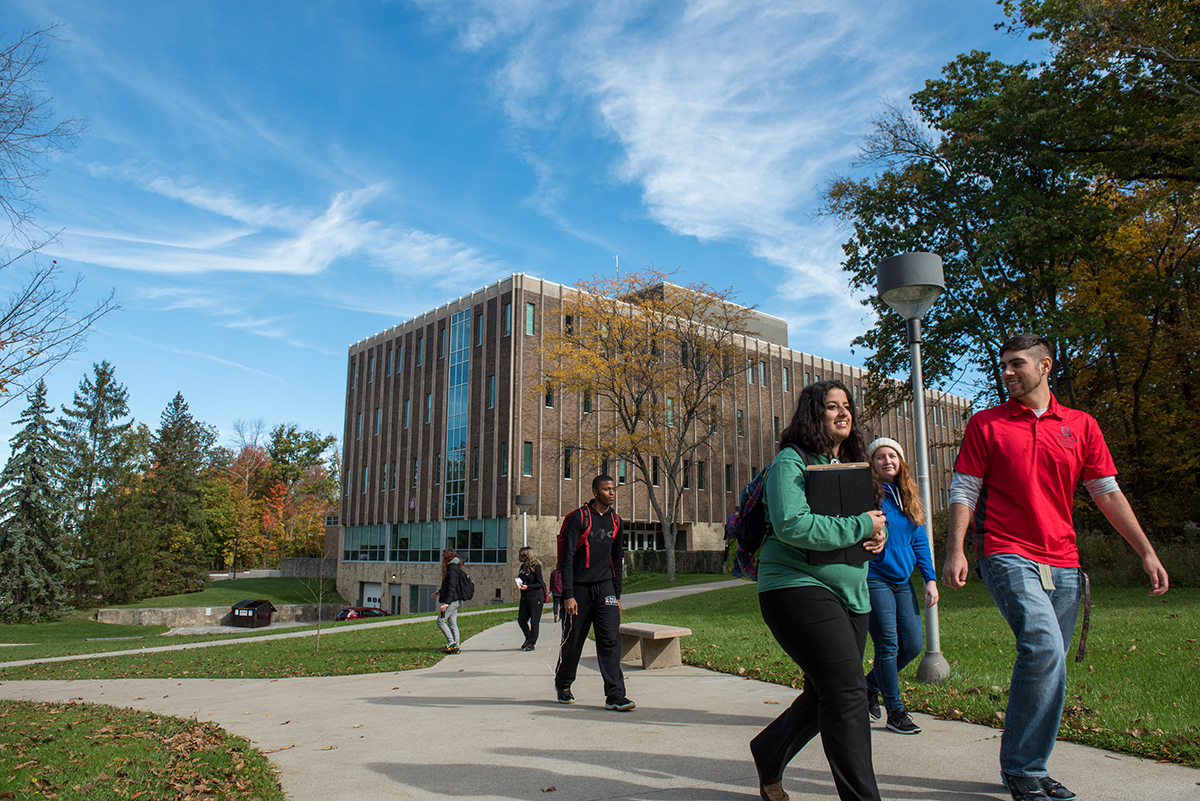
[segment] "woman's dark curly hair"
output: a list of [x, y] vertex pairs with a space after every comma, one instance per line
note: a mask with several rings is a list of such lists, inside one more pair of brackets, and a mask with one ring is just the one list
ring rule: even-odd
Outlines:
[[852, 419], [850, 433], [846, 440], [842, 442], [838, 452], [840, 462], [868, 462], [865, 440], [858, 425], [857, 412], [853, 395], [842, 382], [835, 379], [816, 382], [805, 387], [800, 394], [795, 411], [789, 423], [780, 436], [781, 448], [793, 443], [812, 455], [832, 453], [834, 443], [825, 422], [825, 404], [828, 393], [834, 389], [840, 389], [846, 394]]

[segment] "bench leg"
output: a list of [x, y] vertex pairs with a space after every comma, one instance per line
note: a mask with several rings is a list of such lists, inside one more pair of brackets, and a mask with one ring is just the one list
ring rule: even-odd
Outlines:
[[625, 634], [621, 634], [621, 661], [634, 661], [642, 659], [641, 639], [638, 635]]
[[644, 669], [654, 669], [682, 665], [680, 637], [673, 637], [665, 639], [645, 641], [642, 645], [642, 663]]

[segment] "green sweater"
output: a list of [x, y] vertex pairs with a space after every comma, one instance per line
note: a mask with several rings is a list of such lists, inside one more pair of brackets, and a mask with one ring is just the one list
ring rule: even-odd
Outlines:
[[[759, 553], [758, 568], [759, 593], [779, 589], [806, 586], [822, 586], [831, 590], [852, 613], [865, 613], [871, 610], [866, 583], [868, 564], [846, 564], [811, 565], [806, 558], [805, 550], [832, 550], [852, 545], [870, 536], [873, 528], [871, 517], [867, 512], [850, 518], [812, 514], [805, 493], [805, 469], [803, 461], [793, 449], [785, 448], [775, 459], [767, 475], [764, 494], [765, 510], [772, 528]], [[817, 455], [813, 460], [823, 464], [831, 462], [826, 455]]]

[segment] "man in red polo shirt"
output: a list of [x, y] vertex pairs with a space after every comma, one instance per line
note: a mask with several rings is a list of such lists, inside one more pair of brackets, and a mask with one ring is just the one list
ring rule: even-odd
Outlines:
[[1088, 414], [1062, 406], [1049, 390], [1048, 377], [1053, 364], [1049, 343], [1038, 335], [1020, 334], [1005, 342], [999, 353], [999, 370], [1011, 400], [973, 416], [967, 424], [951, 487], [947, 553], [943, 571], [943, 583], [956, 588], [966, 585], [968, 565], [963, 548], [966, 530], [974, 514], [977, 570], [1016, 637], [1017, 655], [1012, 676], [1000, 752], [1002, 779], [1016, 801], [1069, 801], [1077, 796], [1048, 775], [1046, 765], [1057, 737], [1065, 694], [1066, 659], [1081, 600], [1081, 574], [1072, 517], [1072, 496], [1081, 477], [1100, 511], [1140, 556], [1154, 597], [1168, 591], [1168, 576], [1116, 481], [1116, 469], [1096, 421]]

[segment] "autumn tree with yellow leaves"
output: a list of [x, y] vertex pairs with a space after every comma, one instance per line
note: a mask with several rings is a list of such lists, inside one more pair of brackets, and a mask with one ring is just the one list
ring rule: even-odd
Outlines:
[[742, 340], [749, 332], [751, 309], [735, 304], [733, 290], [717, 290], [701, 282], [680, 286], [670, 283], [668, 273], [648, 271], [581, 281], [562, 298], [563, 324], [558, 332], [547, 332], [542, 348], [543, 382], [537, 392], [574, 393], [579, 399], [577, 423], [560, 434], [564, 453], [598, 469], [625, 460], [632, 468], [631, 481], [642, 484], [664, 533], [668, 581], [675, 581], [675, 543], [688, 474], [700, 460], [710, 463], [710, 444], [733, 419], [734, 388], [746, 365]]

